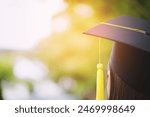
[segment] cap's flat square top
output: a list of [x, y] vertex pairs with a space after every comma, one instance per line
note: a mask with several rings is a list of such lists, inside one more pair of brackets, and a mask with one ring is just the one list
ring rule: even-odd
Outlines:
[[[146, 34], [123, 28], [113, 26], [101, 23], [95, 27], [88, 30], [83, 33], [87, 34], [92, 35], [99, 37], [105, 38], [109, 40], [111, 40], [125, 44], [141, 49], [146, 51], [150, 52], [150, 35], [146, 35]], [[149, 21], [142, 19], [129, 16], [120, 16], [122, 17], [115, 18], [108, 21], [105, 23], [113, 24], [121, 26], [123, 26], [136, 29], [150, 32], [150, 21]]]
[[150, 32], [150, 21], [149, 21], [139, 18], [128, 16], [120, 16], [122, 17], [115, 18], [108, 21], [108, 23], [115, 24], [128, 27], [134, 28], [147, 31]]

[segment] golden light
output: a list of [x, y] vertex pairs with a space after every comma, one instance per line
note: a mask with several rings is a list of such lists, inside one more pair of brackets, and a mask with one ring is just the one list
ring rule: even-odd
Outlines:
[[89, 6], [84, 4], [80, 4], [76, 6], [75, 9], [75, 13], [76, 13], [83, 17], [90, 17], [94, 14], [93, 9]]
[[54, 18], [53, 25], [53, 31], [56, 32], [65, 32], [68, 28], [69, 30], [70, 24], [71, 26], [70, 17], [67, 15], [63, 15], [65, 16], [61, 16], [55, 19]]

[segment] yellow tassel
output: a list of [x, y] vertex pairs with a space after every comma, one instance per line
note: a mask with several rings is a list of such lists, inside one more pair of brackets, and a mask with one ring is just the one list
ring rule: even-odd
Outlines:
[[103, 69], [103, 65], [101, 64], [97, 64], [97, 79], [96, 92], [96, 100], [104, 100], [104, 82]]

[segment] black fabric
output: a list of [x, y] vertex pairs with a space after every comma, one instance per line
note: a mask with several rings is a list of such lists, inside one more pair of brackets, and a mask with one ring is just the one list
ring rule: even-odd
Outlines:
[[113, 48], [110, 60], [110, 66], [111, 66], [113, 71], [126, 83], [130, 86], [134, 88], [136, 90], [145, 95], [146, 95], [150, 96], [150, 53], [133, 47], [125, 44], [119, 43], [115, 43], [113, 47]]

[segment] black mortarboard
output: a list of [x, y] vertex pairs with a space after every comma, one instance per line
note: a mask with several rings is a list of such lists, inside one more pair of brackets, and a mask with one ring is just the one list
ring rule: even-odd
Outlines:
[[112, 52], [110, 60], [110, 66], [118, 75], [123, 81], [131, 87], [132, 87], [139, 92], [144, 94], [145, 95], [150, 95], [150, 21], [134, 17], [128, 16], [121, 16], [100, 24], [95, 27], [90, 29], [83, 33], [87, 34], [92, 35], [99, 37], [105, 38], [110, 40], [115, 41]]

